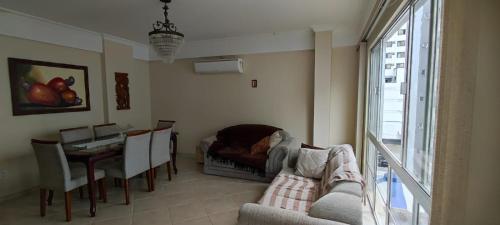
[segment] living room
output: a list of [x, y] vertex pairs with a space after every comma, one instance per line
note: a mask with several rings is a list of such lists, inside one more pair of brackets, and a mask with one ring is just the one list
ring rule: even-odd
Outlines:
[[3, 0], [0, 4], [0, 119], [4, 127], [0, 133], [0, 225], [29, 224], [374, 224], [498, 224], [499, 179], [487, 171], [497, 171], [499, 122], [498, 63], [499, 44], [496, 40], [499, 4], [495, 1], [449, 0], [261, 1], [195, 1], [191, 0], [105, 1], [25, 1]]

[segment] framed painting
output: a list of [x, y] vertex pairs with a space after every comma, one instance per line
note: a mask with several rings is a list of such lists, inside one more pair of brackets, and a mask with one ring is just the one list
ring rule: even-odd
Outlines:
[[88, 78], [88, 68], [85, 66], [81, 66], [48, 62], [30, 60], [14, 58], [8, 58], [11, 93], [13, 113], [14, 116], [21, 115], [41, 114], [86, 111], [90, 111], [90, 104]]

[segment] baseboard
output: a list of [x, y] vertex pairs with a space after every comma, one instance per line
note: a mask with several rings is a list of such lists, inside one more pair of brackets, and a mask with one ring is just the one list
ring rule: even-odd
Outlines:
[[21, 197], [37, 190], [40, 187], [35, 187], [28, 189], [18, 192], [6, 195], [7, 196], [1, 196], [0, 199], [0, 203], [17, 198]]

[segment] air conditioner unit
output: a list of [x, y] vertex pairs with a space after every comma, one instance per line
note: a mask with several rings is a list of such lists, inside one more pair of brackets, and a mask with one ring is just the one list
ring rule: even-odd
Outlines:
[[232, 59], [227, 59], [207, 60], [195, 62], [194, 63], [194, 68], [196, 73], [205, 74], [228, 73], [238, 73], [242, 74], [243, 72], [243, 59], [239, 58], [234, 58]]

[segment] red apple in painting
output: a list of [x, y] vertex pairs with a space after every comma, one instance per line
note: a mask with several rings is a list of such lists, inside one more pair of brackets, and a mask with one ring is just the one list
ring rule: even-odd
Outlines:
[[77, 97], [77, 95], [75, 91], [69, 89], [67, 90], [62, 92], [61, 95], [62, 98], [65, 103], [71, 105], [75, 105]]
[[56, 106], [60, 105], [61, 101], [61, 98], [59, 94], [55, 92], [55, 91], [44, 84], [37, 82], [33, 84], [32, 84], [28, 91], [27, 96], [28, 100], [32, 103], [47, 106]]
[[47, 85], [49, 87], [58, 93], [61, 93], [67, 90], [68, 90], [68, 86], [63, 78], [59, 77], [56, 77], [49, 81]]

